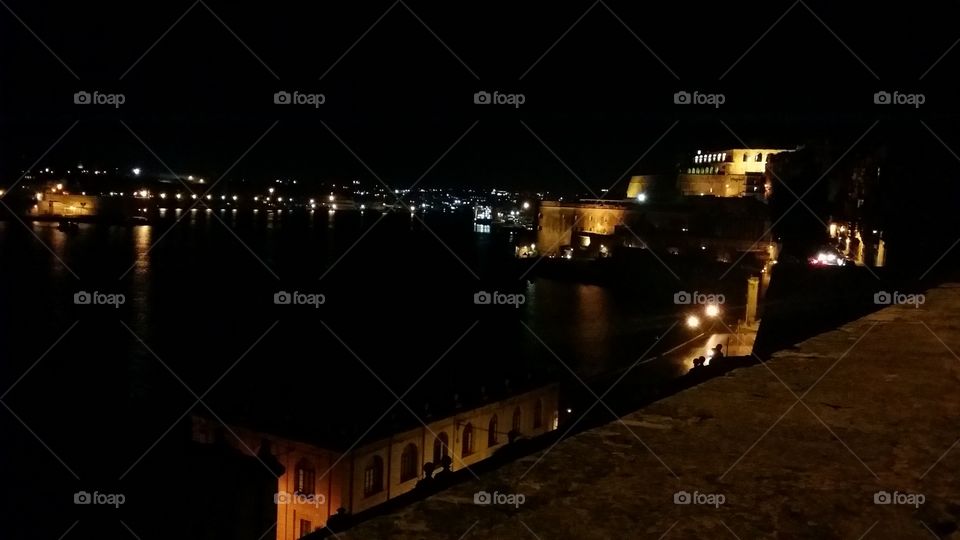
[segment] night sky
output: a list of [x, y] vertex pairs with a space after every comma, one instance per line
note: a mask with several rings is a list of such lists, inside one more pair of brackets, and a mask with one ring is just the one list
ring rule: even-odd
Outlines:
[[[78, 122], [40, 165], [137, 166], [159, 174], [172, 170], [218, 177], [250, 149], [229, 173], [230, 181], [294, 177], [304, 181], [377, 176], [398, 187], [411, 184], [449, 149], [423, 181], [423, 186], [494, 186], [559, 190], [583, 188], [577, 177], [597, 191], [627, 173], [669, 170], [685, 152], [702, 147], [793, 146], [824, 137], [849, 146], [875, 121], [914, 128], [936, 158], [954, 159], [920, 122], [924, 120], [951, 148], [958, 139], [952, 133], [960, 52], [950, 49], [960, 37], [952, 11], [943, 5], [907, 10], [878, 7], [875, 3], [779, 2], [721, 4], [597, 2], [489, 2], [462, 4], [417, 2], [312, 3], [276, 2], [260, 5], [213, 1], [187, 2], [49, 5], [11, 0], [0, 12], [0, 168], [9, 184], [74, 123]], [[924, 93], [927, 102], [920, 107], [874, 105], [872, 95], [879, 90]], [[323, 93], [327, 101], [318, 107], [274, 105], [275, 91]], [[723, 106], [673, 104], [673, 93], [681, 90], [725, 94]], [[73, 104], [74, 92], [123, 93], [127, 101], [120, 107]], [[523, 93], [526, 102], [520, 106], [473, 104], [474, 92]]]

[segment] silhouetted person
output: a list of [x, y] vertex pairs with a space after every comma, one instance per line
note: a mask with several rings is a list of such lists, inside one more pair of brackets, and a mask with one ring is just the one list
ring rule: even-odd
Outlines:
[[722, 344], [717, 344], [715, 348], [714, 349], [713, 359], [718, 360], [724, 357], [724, 355], [722, 351]]
[[437, 484], [441, 485], [449, 481], [453, 473], [451, 468], [452, 464], [452, 460], [449, 455], [444, 455], [440, 461], [441, 470], [437, 472], [434, 478]]
[[693, 367], [696, 368], [701, 367], [705, 364], [706, 360], [707, 359], [703, 356], [699, 356], [693, 360]]
[[426, 462], [423, 466], [424, 477], [418, 481], [415, 487], [417, 489], [428, 489], [432, 488], [434, 484], [433, 473], [435, 469], [435, 465], [431, 462]]
[[350, 517], [345, 508], [341, 507], [337, 509], [337, 513], [329, 517], [327, 521], [327, 528], [335, 532], [349, 528], [350, 524]]

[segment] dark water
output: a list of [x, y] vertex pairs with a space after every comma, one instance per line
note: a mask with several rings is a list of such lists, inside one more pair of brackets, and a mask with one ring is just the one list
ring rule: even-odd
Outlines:
[[[2, 283], [4, 378], [7, 387], [27, 372], [4, 400], [31, 425], [80, 426], [92, 437], [115, 440], [118, 423], [158, 422], [144, 442], [191, 407], [206, 413], [205, 404], [222, 417], [313, 436], [369, 425], [409, 389], [404, 401], [421, 416], [479, 396], [549, 381], [587, 379], [633, 363], [662, 335], [669, 344], [691, 337], [682, 324], [664, 333], [680, 319], [676, 307], [669, 304], [674, 290], [685, 287], [657, 265], [624, 285], [604, 286], [538, 277], [532, 261], [514, 260], [511, 233], [479, 233], [467, 218], [433, 213], [422, 222], [407, 215], [349, 212], [239, 213], [194, 211], [174, 225], [179, 214], [170, 209], [161, 223], [139, 227], [81, 224], [79, 232], [63, 233], [52, 223], [0, 222], [0, 279]], [[475, 305], [473, 295], [480, 290], [526, 295], [524, 306]], [[73, 304], [77, 290], [125, 295], [121, 308]], [[323, 294], [326, 302], [319, 307], [273, 304], [277, 291]], [[670, 362], [646, 365], [651, 383], [682, 373], [683, 366]], [[651, 287], [665, 280], [675, 288]]]

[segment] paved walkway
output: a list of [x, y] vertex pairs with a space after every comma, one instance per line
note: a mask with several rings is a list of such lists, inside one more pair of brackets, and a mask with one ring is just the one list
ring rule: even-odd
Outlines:
[[[566, 438], [549, 451], [533, 455], [389, 515], [370, 520], [339, 536], [345, 539], [608, 539], [612, 538], [687, 539], [749, 539], [760, 538], [859, 539], [960, 538], [960, 357], [960, 285], [930, 290], [921, 308], [892, 306], [776, 354], [767, 364], [741, 369], [627, 415], [622, 420]], [[521, 506], [474, 505], [474, 492], [520, 493], [526, 498]], [[693, 500], [694, 504], [676, 504], [674, 499]]]

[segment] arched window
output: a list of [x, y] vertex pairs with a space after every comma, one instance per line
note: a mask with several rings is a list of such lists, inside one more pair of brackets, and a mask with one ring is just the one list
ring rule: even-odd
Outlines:
[[748, 160], [748, 154], [745, 152], [744, 152], [742, 157], [742, 161], [745, 162], [749, 161]]
[[415, 444], [409, 443], [404, 449], [401, 455], [400, 472], [400, 481], [404, 482], [418, 477], [418, 450]]
[[433, 464], [439, 467], [443, 457], [448, 456], [449, 440], [446, 432], [440, 432], [434, 441], [433, 450]]
[[489, 422], [488, 429], [488, 439], [487, 443], [488, 447], [492, 447], [498, 445], [498, 418], [495, 413], [491, 418]]
[[294, 473], [294, 492], [311, 495], [315, 493], [315, 471], [312, 464], [305, 458], [298, 461]]
[[512, 430], [517, 433], [520, 433], [522, 430], [522, 423], [521, 425], [522, 418], [522, 414], [521, 410], [518, 406], [513, 412], [512, 423]]
[[762, 162], [762, 157], [763, 157], [762, 153], [760, 153], [758, 152], [755, 159], [756, 162]]
[[533, 427], [536, 429], [542, 427], [543, 413], [543, 404], [541, 399], [538, 399], [535, 404], [534, 409]]
[[364, 481], [363, 488], [364, 496], [367, 497], [383, 491], [383, 476], [384, 466], [383, 459], [379, 456], [373, 456], [368, 463], [364, 471]]
[[462, 440], [462, 456], [464, 457], [474, 453], [474, 441], [472, 424], [468, 423], [463, 427]]

